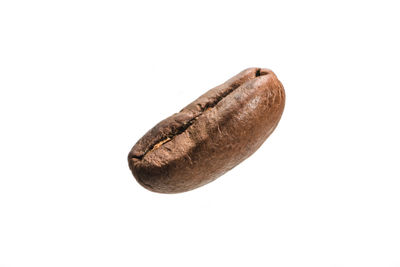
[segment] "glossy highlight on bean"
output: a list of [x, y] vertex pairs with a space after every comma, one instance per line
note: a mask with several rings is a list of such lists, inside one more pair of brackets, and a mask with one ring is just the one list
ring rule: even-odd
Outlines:
[[161, 193], [178, 193], [188, 191], [209, 183], [236, 166], [255, 152], [275, 129], [281, 117], [285, 103], [285, 94], [283, 86], [271, 70], [259, 68], [250, 68], [241, 72], [224, 83], [210, 90], [178, 112], [160, 122], [147, 132], [133, 147], [128, 156], [129, 167], [137, 181], [148, 190]]

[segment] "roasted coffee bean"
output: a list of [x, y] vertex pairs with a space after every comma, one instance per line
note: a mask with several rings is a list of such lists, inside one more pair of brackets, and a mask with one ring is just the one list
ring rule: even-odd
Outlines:
[[283, 86], [271, 70], [256, 68], [248, 68], [221, 85], [210, 90], [177, 113], [160, 122], [145, 134], [133, 147], [128, 156], [129, 166], [134, 176], [140, 184], [151, 191], [163, 193], [176, 193], [188, 191], [197, 188], [214, 180], [234, 167], [247, 158], [257, 150], [277, 126], [283, 112], [285, 101], [285, 94]]

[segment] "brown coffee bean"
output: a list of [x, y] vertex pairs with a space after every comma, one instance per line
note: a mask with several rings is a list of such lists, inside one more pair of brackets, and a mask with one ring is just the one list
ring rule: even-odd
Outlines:
[[221, 85], [210, 90], [177, 113], [160, 122], [150, 130], [137, 142], [128, 155], [129, 166], [134, 176], [140, 184], [151, 191], [163, 193], [176, 193], [183, 192], [197, 188], [214, 180], [234, 167], [247, 158], [256, 151], [273, 131], [277, 125], [283, 112], [285, 101], [285, 94], [284, 89], [274, 73], [268, 69], [248, 68]]

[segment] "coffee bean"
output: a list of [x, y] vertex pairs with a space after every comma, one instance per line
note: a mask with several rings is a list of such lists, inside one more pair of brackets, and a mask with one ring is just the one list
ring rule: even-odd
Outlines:
[[250, 68], [243, 71], [222, 84], [210, 90], [177, 113], [160, 122], [145, 134], [133, 147], [128, 156], [129, 166], [134, 176], [140, 184], [151, 191], [163, 193], [176, 193], [188, 191], [197, 188], [214, 180], [234, 167], [254, 153], [275, 129], [281, 117], [285, 102], [285, 93], [282, 85], [273, 72], [267, 69]]

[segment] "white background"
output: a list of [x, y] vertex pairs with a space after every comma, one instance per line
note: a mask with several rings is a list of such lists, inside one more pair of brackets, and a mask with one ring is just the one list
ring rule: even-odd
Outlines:
[[[398, 1], [86, 1], [3, 1], [0, 7], [0, 266], [308, 266], [400, 266], [400, 130], [399, 121], [400, 21]], [[248, 67], [270, 67], [284, 84], [287, 95], [286, 109], [278, 128], [261, 148], [249, 159], [213, 183], [188, 193], [165, 195], [149, 192], [137, 184], [129, 170], [126, 157], [133, 144], [157, 122], [178, 111], [201, 94]]]

